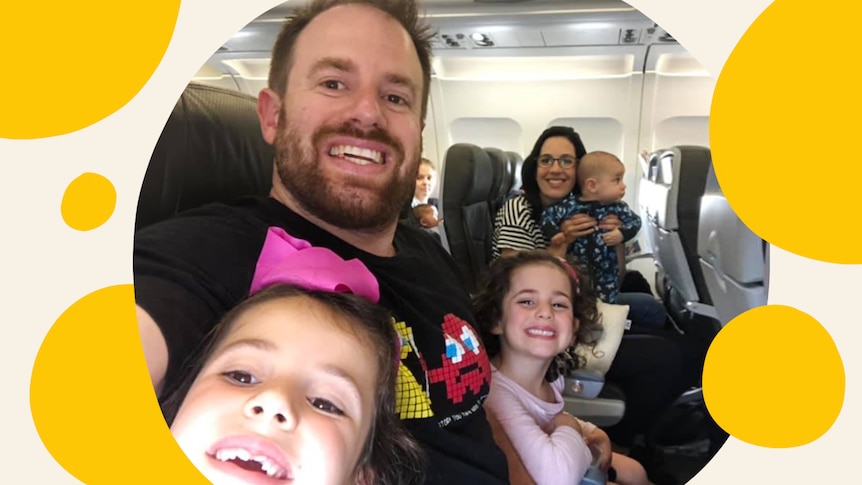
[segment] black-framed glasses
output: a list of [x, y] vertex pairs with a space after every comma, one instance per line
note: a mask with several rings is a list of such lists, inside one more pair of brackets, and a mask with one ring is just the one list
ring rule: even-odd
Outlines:
[[552, 166], [556, 161], [559, 165], [561, 169], [566, 169], [573, 167], [577, 161], [576, 157], [569, 155], [564, 155], [558, 158], [553, 157], [549, 155], [541, 155], [537, 160], [538, 165], [547, 168]]

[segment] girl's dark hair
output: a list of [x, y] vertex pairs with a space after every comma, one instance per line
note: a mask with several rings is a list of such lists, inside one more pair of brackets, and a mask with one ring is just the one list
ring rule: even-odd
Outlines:
[[[534, 221], [541, 225], [541, 214], [543, 210], [537, 178], [538, 158], [541, 153], [542, 147], [547, 139], [554, 137], [565, 137], [574, 145], [576, 159], [579, 161], [587, 152], [579, 134], [570, 127], [560, 126], [553, 126], [544, 130], [525, 159], [521, 169], [522, 184], [521, 188], [526, 199], [531, 205], [531, 215]], [[577, 194], [580, 188], [575, 184], [573, 191]]]
[[403, 27], [412, 40], [423, 72], [423, 84], [421, 117], [426, 116], [431, 74], [431, 39], [434, 33], [429, 25], [420, 17], [417, 2], [413, 0], [316, 0], [307, 5], [296, 9], [283, 26], [274, 45], [269, 73], [268, 86], [280, 96], [285, 95], [289, 70], [292, 68], [296, 40], [309, 23], [320, 14], [336, 6], [348, 4], [368, 5], [389, 15]]
[[396, 355], [396, 342], [400, 339], [394, 327], [394, 320], [387, 310], [353, 294], [337, 294], [300, 288], [286, 284], [278, 284], [266, 288], [245, 300], [227, 313], [208, 336], [204, 344], [186, 367], [178, 385], [161, 404], [162, 412], [170, 427], [181, 405], [197, 376], [221, 341], [227, 336], [235, 323], [245, 312], [266, 302], [284, 298], [308, 298], [322, 304], [344, 320], [338, 323], [370, 345], [376, 351], [378, 376], [372, 425], [356, 467], [356, 474], [363, 478], [363, 483], [389, 485], [422, 483], [424, 472], [425, 456], [420, 447], [404, 427], [395, 411], [395, 381], [398, 373], [396, 363], [400, 361], [400, 355]]
[[[585, 346], [595, 353], [595, 346], [602, 331], [595, 295], [592, 291], [592, 283], [588, 280], [587, 273], [577, 265], [570, 262], [565, 262], [543, 250], [517, 252], [514, 256], [500, 258], [494, 261], [484, 275], [485, 279], [479, 287], [480, 289], [473, 299], [474, 314], [480, 331], [480, 336], [488, 354], [492, 359], [501, 352], [500, 336], [491, 333], [501, 322], [504, 300], [510, 289], [512, 276], [516, 269], [537, 264], [547, 264], [557, 267], [566, 274], [571, 284], [572, 306], [573, 315], [580, 323], [576, 336], [577, 343]], [[586, 358], [577, 354], [574, 346], [569, 346], [566, 350], [556, 356], [546, 372], [545, 378], [548, 382], [552, 382], [560, 376], [586, 364]], [[570, 269], [577, 275], [577, 279], [573, 278]]]

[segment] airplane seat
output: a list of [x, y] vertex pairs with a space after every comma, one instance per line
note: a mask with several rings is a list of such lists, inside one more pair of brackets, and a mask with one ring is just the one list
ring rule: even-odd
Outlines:
[[505, 158], [506, 165], [505, 163], [507, 177], [504, 181], [503, 201], [508, 196], [514, 185], [516, 176], [515, 171], [517, 167], [518, 171], [520, 167], [517, 166], [517, 161], [514, 157], [519, 157], [516, 153], [503, 151]]
[[483, 148], [488, 154], [492, 163], [493, 174], [491, 191], [489, 201], [489, 212], [493, 221], [498, 211], [502, 206], [511, 185], [512, 175], [509, 171], [510, 167], [507, 155], [500, 149], [489, 147]]
[[524, 161], [520, 154], [513, 151], [507, 151], [505, 152], [508, 156], [512, 174], [512, 183], [507, 198], [513, 197], [513, 196], [518, 194], [521, 188], [522, 183], [521, 174], [521, 169]]
[[718, 183], [714, 169], [710, 166], [704, 195], [701, 201], [698, 240], [699, 263], [720, 324], [723, 326], [738, 315], [750, 309], [767, 304], [767, 290], [766, 279], [767, 267], [765, 242], [745, 225], [731, 208]]
[[622, 390], [612, 383], [606, 383], [604, 377], [611, 366], [623, 337], [628, 317], [629, 306], [613, 304], [597, 301], [597, 308], [601, 316], [602, 328], [593, 351], [581, 344], [576, 345], [576, 353], [585, 359], [585, 366], [567, 376], [565, 382], [566, 386], [563, 391], [564, 409], [568, 412], [601, 427], [612, 426], [621, 420], [625, 411], [625, 396]]
[[648, 235], [657, 268], [657, 288], [662, 288], [663, 297], [673, 313], [686, 311], [712, 319], [716, 318], [698, 259], [697, 244], [700, 210], [700, 201], [705, 189], [708, 168], [711, 164], [710, 148], [695, 146], [675, 146], [668, 149], [660, 150], [651, 155], [643, 184], [642, 206], [645, 212]]
[[262, 138], [257, 112], [257, 102], [255, 98], [244, 93], [206, 85], [190, 83], [176, 102], [152, 154], [142, 185], [138, 202], [135, 230], [174, 216], [180, 212], [212, 202], [230, 203], [244, 196], [269, 194], [272, 182], [273, 150]]
[[442, 178], [441, 194], [443, 209], [443, 236], [447, 243], [449, 251], [461, 271], [466, 286], [471, 293], [476, 289], [477, 279], [489, 264], [491, 256], [491, 238], [493, 225], [488, 206], [491, 193], [493, 174], [492, 162], [487, 152], [474, 144], [458, 143], [450, 147], [446, 152]]

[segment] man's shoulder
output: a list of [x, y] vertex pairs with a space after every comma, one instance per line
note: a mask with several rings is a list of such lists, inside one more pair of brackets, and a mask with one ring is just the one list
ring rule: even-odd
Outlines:
[[249, 197], [232, 204], [213, 203], [185, 211], [169, 219], [142, 228], [135, 233], [135, 246], [140, 249], [148, 248], [165, 250], [189, 247], [183, 251], [200, 251], [205, 253], [240, 250], [244, 248], [257, 248], [265, 236], [268, 228], [272, 226], [283, 227], [296, 237], [305, 238], [302, 230], [304, 226], [293, 221], [291, 211], [272, 199], [265, 197]]
[[232, 204], [218, 203], [212, 203], [184, 211], [173, 217], [140, 229], [137, 234], [144, 234], [164, 231], [173, 232], [180, 229], [184, 232], [193, 231], [199, 231], [205, 233], [209, 231], [218, 231], [222, 228], [248, 227], [266, 224], [265, 218], [267, 202], [265, 198], [251, 197], [236, 202]]

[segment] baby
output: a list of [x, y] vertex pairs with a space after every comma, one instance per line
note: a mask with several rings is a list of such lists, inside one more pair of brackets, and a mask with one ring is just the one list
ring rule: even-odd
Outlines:
[[599, 221], [610, 215], [616, 215], [622, 223], [621, 228], [602, 233], [597, 227], [595, 233], [576, 239], [570, 246], [566, 254], [589, 266], [597, 295], [606, 303], [615, 303], [620, 288], [620, 269], [624, 260], [621, 243], [635, 236], [641, 226], [641, 219], [622, 200], [625, 194], [626, 185], [623, 181], [625, 167], [617, 157], [607, 152], [595, 151], [587, 154], [578, 162], [576, 176], [580, 194], [572, 193], [558, 203], [546, 208], [542, 215], [542, 230], [548, 239], [559, 233], [562, 222], [578, 213], [585, 213]]
[[428, 204], [419, 204], [412, 208], [414, 215], [419, 222], [420, 226], [427, 229], [437, 228], [442, 221], [438, 219], [438, 211], [435, 205]]

